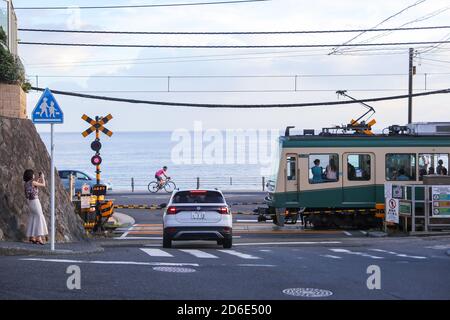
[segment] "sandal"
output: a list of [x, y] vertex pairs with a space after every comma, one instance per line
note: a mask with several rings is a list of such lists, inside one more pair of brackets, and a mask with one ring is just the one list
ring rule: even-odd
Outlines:
[[29, 242], [35, 244], [37, 244], [37, 241], [35, 240], [30, 239]]

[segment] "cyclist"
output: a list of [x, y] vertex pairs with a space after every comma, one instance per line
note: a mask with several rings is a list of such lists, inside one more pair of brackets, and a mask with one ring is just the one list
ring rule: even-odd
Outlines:
[[167, 176], [167, 166], [162, 167], [164, 168], [158, 170], [155, 174], [155, 177], [159, 184], [159, 188], [160, 186], [161, 188], [165, 181], [165, 179], [169, 179], [171, 178]]

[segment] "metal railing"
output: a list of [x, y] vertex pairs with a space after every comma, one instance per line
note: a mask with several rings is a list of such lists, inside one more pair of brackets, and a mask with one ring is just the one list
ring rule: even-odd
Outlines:
[[[266, 191], [266, 183], [269, 179], [266, 177], [231, 177], [195, 177], [173, 178], [174, 183], [180, 188], [194, 188], [198, 189], [203, 188], [216, 188], [226, 190], [237, 190], [260, 191]], [[147, 187], [150, 182], [155, 180], [153, 179], [138, 178], [132, 177], [129, 180], [129, 184], [119, 183], [121, 184], [114, 184], [114, 189], [127, 189], [133, 192], [140, 190], [148, 190]]]

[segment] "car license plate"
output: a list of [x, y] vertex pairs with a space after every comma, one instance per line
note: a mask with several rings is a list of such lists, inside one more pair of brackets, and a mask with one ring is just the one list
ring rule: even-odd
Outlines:
[[205, 218], [205, 212], [193, 212], [192, 215], [192, 219], [195, 220], [204, 220]]

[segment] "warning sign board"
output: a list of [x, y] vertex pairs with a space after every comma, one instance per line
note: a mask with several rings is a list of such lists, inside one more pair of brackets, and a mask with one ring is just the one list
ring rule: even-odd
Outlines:
[[390, 198], [386, 198], [386, 221], [398, 224], [399, 222], [400, 203], [399, 199]]

